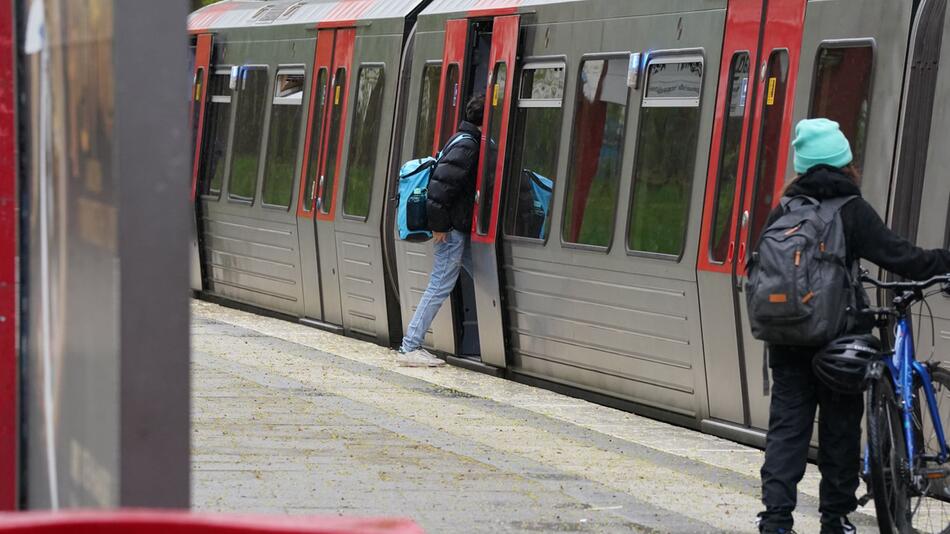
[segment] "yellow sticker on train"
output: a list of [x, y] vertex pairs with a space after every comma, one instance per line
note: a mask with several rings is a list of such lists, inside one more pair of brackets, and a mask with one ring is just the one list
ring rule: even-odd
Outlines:
[[770, 106], [774, 105], [777, 81], [777, 77], [770, 77], [768, 84], [767, 105]]
[[341, 88], [338, 84], [335, 89], [335, 94], [334, 105], [339, 105], [340, 101], [340, 96]]
[[492, 107], [497, 107], [499, 99], [500, 89], [500, 84], [496, 83], [494, 86], [492, 102]]

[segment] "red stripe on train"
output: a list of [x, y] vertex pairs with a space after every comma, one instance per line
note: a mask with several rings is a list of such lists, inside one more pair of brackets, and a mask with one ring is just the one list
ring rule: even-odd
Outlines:
[[17, 166], [15, 80], [15, 49], [12, 0], [0, 0], [0, 510], [12, 510], [16, 508], [17, 468], [17, 301], [16, 278], [17, 241], [17, 211], [16, 186]]

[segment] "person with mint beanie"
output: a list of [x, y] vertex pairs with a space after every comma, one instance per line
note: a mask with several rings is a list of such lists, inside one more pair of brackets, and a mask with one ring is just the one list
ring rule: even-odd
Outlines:
[[[793, 531], [792, 513], [797, 503], [797, 484], [804, 475], [816, 412], [820, 409], [818, 466], [822, 476], [820, 496], [821, 534], [839, 534], [856, 532], [847, 518], [857, 507], [855, 492], [859, 486], [861, 443], [861, 423], [864, 404], [863, 395], [836, 394], [813, 374], [810, 363], [822, 347], [794, 347], [769, 345], [768, 360], [773, 382], [765, 458], [761, 471], [763, 512], [759, 514], [759, 532], [785, 534]], [[821, 118], [800, 121], [795, 128], [793, 165], [797, 176], [786, 188], [785, 197], [808, 196], [821, 201], [845, 196], [856, 197], [839, 211], [845, 235], [848, 268], [862, 258], [908, 279], [919, 280], [950, 272], [950, 250], [924, 250], [891, 231], [869, 203], [861, 197], [859, 174], [855, 168], [850, 144], [836, 122]], [[849, 334], [870, 334], [872, 325], [857, 323]], [[772, 225], [785, 211], [779, 207], [772, 211], [764, 225]]]
[[842, 169], [852, 163], [853, 156], [849, 141], [840, 130], [837, 122], [822, 118], [801, 120], [795, 128], [795, 138], [793, 142], [794, 154], [794, 168], [797, 174], [804, 174], [817, 165], [826, 165]]

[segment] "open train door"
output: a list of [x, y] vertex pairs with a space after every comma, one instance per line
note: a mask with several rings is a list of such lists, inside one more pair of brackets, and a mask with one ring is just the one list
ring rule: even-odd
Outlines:
[[198, 238], [198, 223], [200, 219], [199, 208], [200, 202], [197, 202], [197, 186], [200, 162], [206, 106], [208, 81], [213, 41], [213, 34], [199, 34], [196, 38], [193, 78], [193, 86], [191, 94], [191, 111], [190, 115], [192, 135], [193, 159], [193, 172], [191, 190], [191, 200], [195, 207], [193, 211], [195, 222], [192, 226], [190, 257], [190, 280], [191, 288], [196, 291], [202, 291], [202, 270], [201, 251]]
[[[446, 21], [441, 70], [438, 87], [438, 100], [430, 155], [435, 155], [455, 132], [459, 121], [465, 95], [463, 89], [464, 73], [468, 65], [467, 47], [469, 24], [468, 19], [454, 19]], [[433, 264], [433, 247], [431, 242], [419, 243], [396, 240], [401, 312], [403, 331], [407, 329], [427, 285]], [[436, 315], [424, 340], [424, 346], [444, 353], [460, 354], [461, 337], [455, 327], [456, 319], [462, 320], [455, 311], [455, 296], [451, 303], [447, 301]], [[426, 154], [418, 153], [420, 157]]]
[[501, 259], [498, 246], [498, 230], [503, 178], [506, 172], [506, 156], [520, 29], [520, 17], [516, 15], [495, 17], [493, 26], [486, 100], [471, 239], [475, 296], [482, 363], [501, 368], [506, 367], [504, 308], [501, 289]]

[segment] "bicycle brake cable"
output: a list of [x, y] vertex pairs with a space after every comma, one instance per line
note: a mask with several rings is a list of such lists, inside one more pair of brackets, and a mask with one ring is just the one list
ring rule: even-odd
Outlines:
[[[934, 351], [936, 344], [935, 321], [932, 308], [928, 301], [929, 298], [941, 292], [942, 291], [934, 291], [924, 295], [921, 304], [927, 308], [931, 324], [931, 333], [932, 347], [930, 357], [928, 361], [933, 357]], [[920, 331], [921, 325], [918, 325], [918, 332], [916, 338], [920, 340]]]

